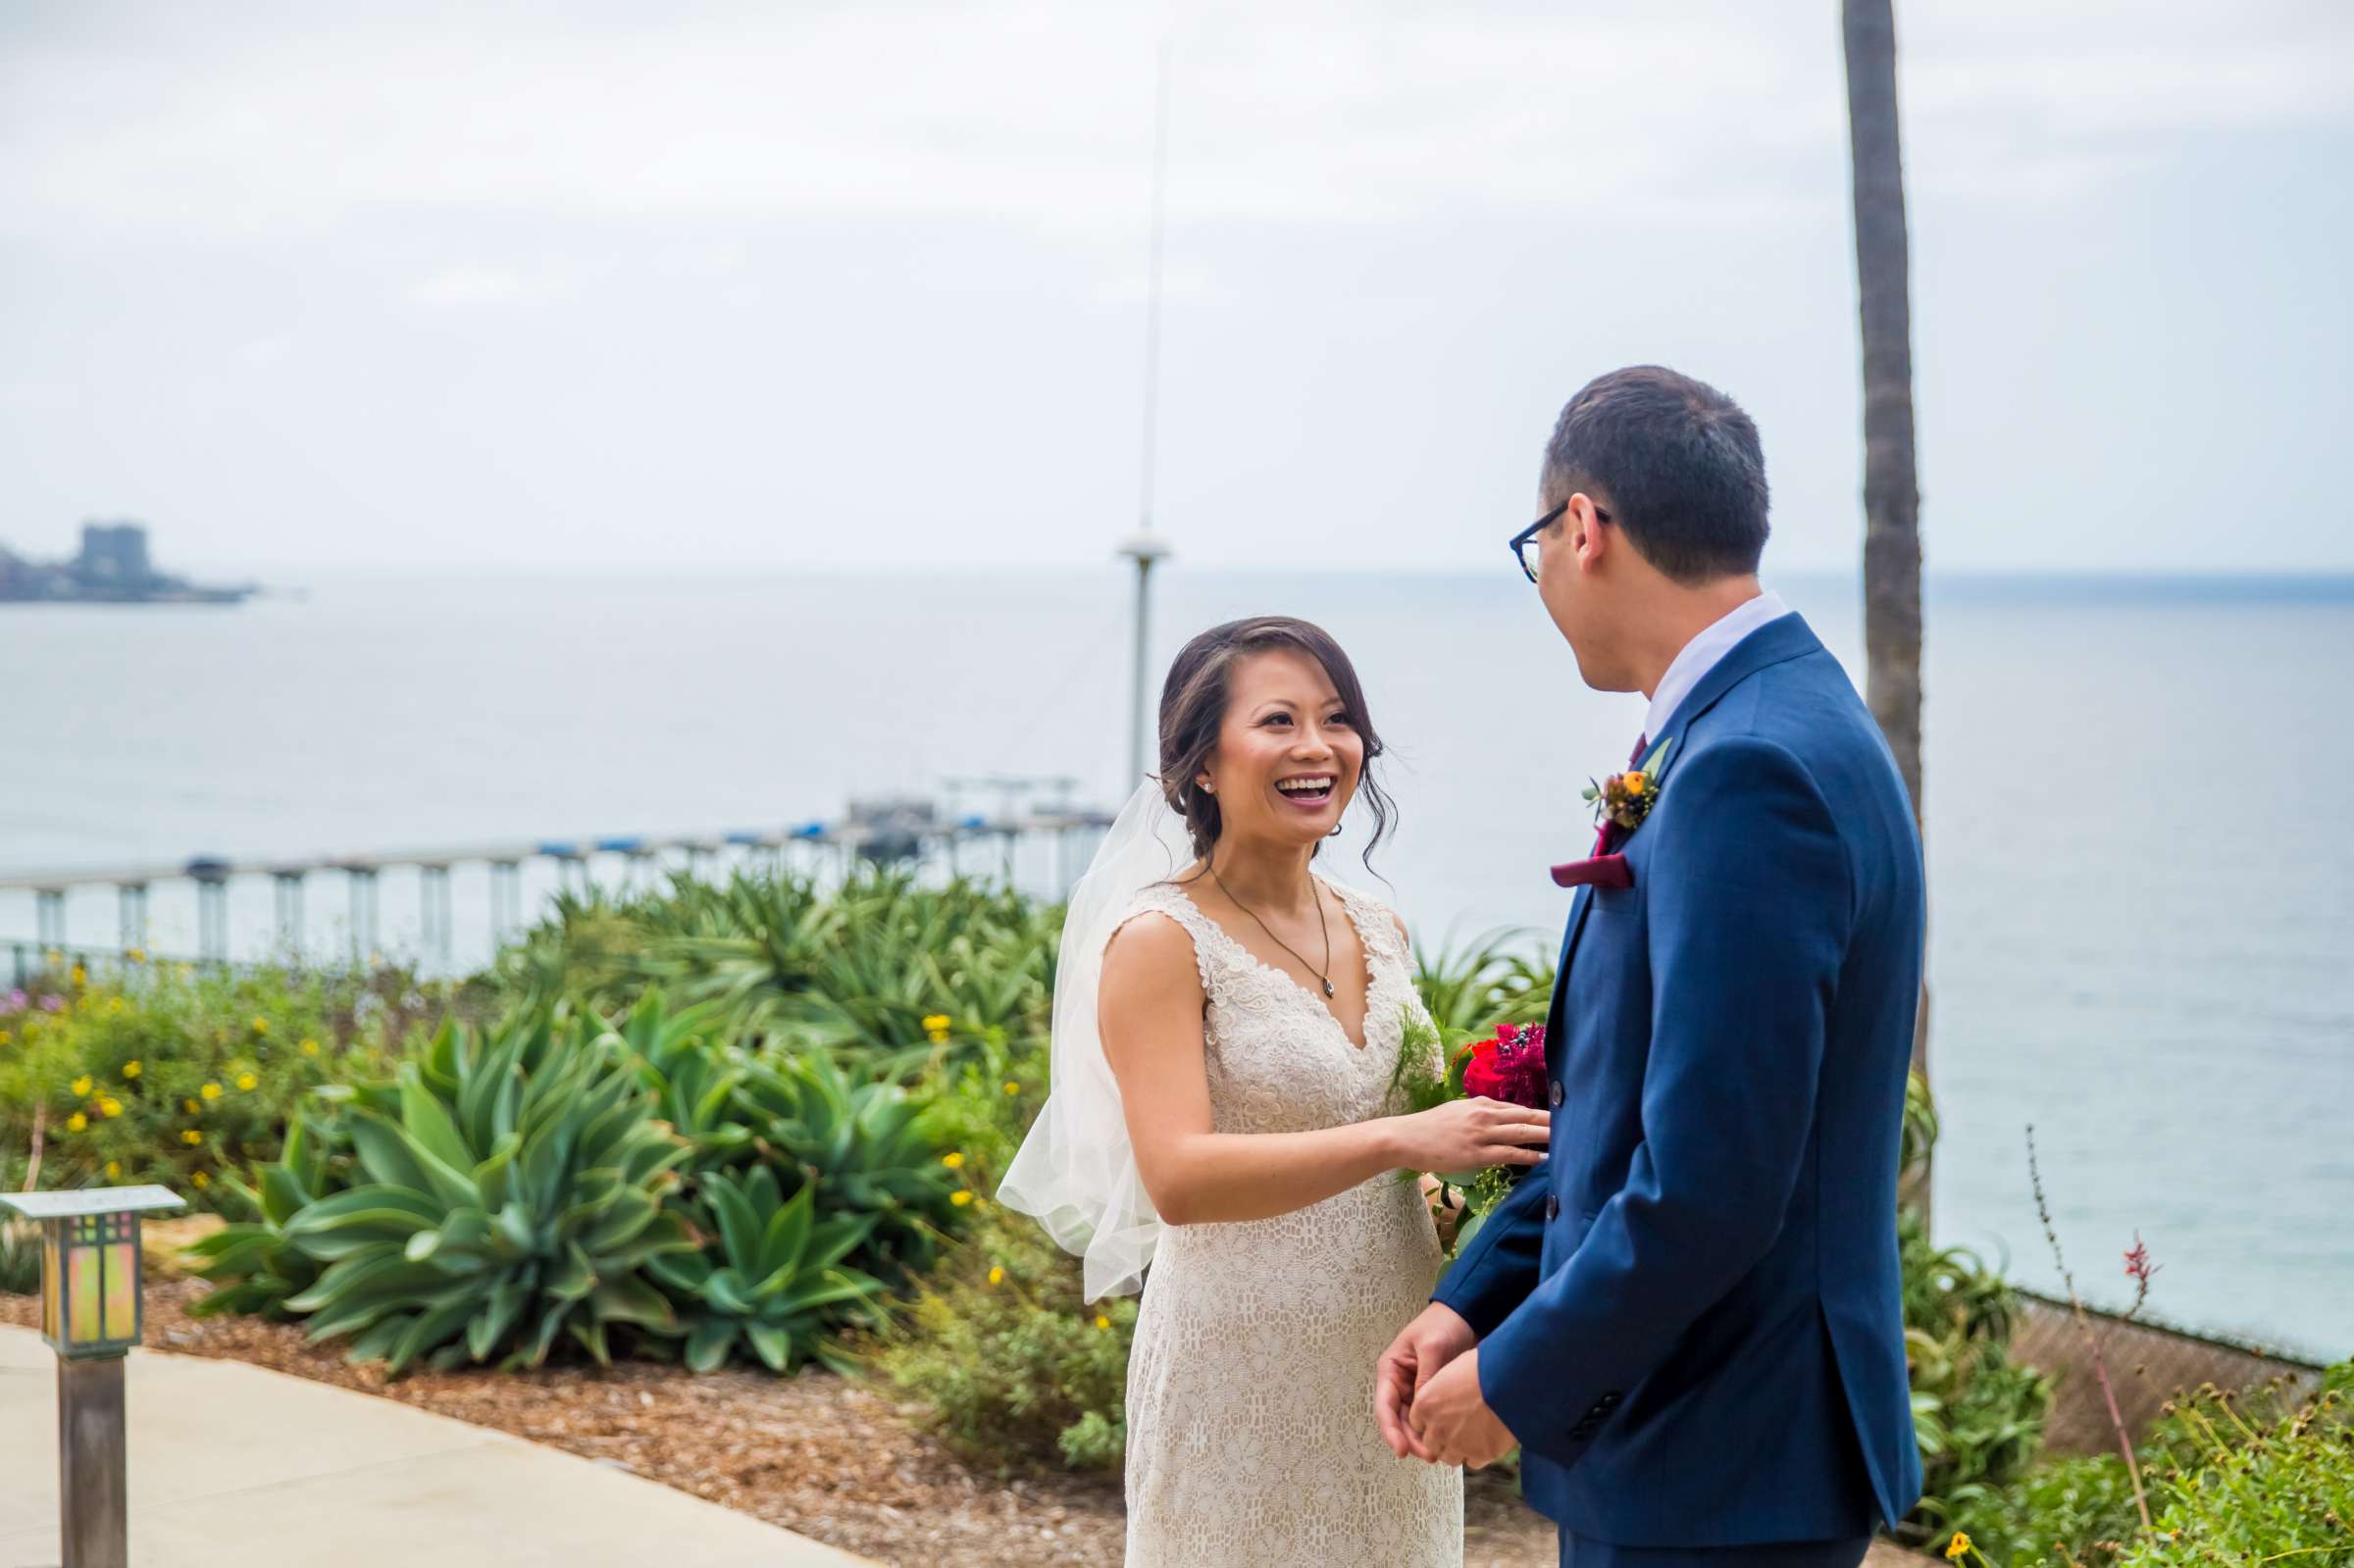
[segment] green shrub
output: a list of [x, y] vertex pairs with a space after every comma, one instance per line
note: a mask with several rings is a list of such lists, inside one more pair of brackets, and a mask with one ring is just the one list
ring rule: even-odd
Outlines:
[[[2015, 1289], [1969, 1248], [1937, 1248], [1918, 1213], [1907, 1208], [1898, 1215], [1902, 1299], [1914, 1415], [1923, 1471], [1923, 1495], [1915, 1512], [1891, 1532], [1904, 1543], [1941, 1548], [1975, 1511], [2000, 1506], [2009, 1490], [2029, 1472], [2040, 1452], [2053, 1392], [2049, 1379], [2010, 1360], [2010, 1345], [2021, 1309]], [[1918, 1181], [1933, 1151], [1939, 1127], [1924, 1086], [1917, 1075], [1909, 1083], [1901, 1141], [1906, 1181]]]
[[2249, 1398], [2225, 1397], [2211, 1388], [2169, 1407], [2136, 1451], [2153, 1517], [2154, 1533], [2143, 1532], [2125, 1465], [2117, 1452], [2071, 1457], [2040, 1467], [2002, 1493], [1963, 1510], [1957, 1521], [1979, 1560], [2009, 1568], [2180, 1568], [2184, 1565], [2283, 1560], [2354, 1564], [2354, 1427], [2349, 1427], [2348, 1394], [2354, 1388], [2354, 1365], [2331, 1368], [2321, 1396], [2299, 1404], [2269, 1389]]
[[0, 992], [0, 1142], [17, 1151], [28, 1148], [36, 1119], [42, 1129], [42, 1188], [153, 1181], [170, 1185], [201, 1208], [217, 1207], [212, 1187], [221, 1173], [278, 1156], [289, 1116], [322, 1085], [383, 1069], [401, 1031], [438, 1001], [399, 974], [365, 980], [337, 973], [275, 969], [224, 972], [167, 964], [134, 965], [121, 978], [93, 982], [76, 967], [11, 1008], [12, 995]]
[[969, 1235], [918, 1290], [910, 1319], [894, 1333], [876, 1357], [879, 1368], [900, 1391], [925, 1402], [943, 1439], [966, 1456], [997, 1466], [1045, 1461], [1082, 1470], [1117, 1469], [1125, 1450], [1124, 1397], [1128, 1357], [1138, 1304], [1132, 1297], [1084, 1306], [1078, 1261], [1061, 1251], [1029, 1217], [989, 1202]]
[[500, 958], [496, 976], [511, 992], [545, 1003], [567, 996], [607, 1008], [630, 1006], [650, 986], [691, 1001], [716, 1003], [745, 1033], [775, 1032], [853, 1052], [863, 1066], [902, 1077], [916, 1074], [970, 1042], [1044, 1034], [1049, 1014], [1061, 911], [994, 885], [964, 880], [929, 888], [900, 869], [863, 868], [834, 888], [791, 873], [738, 872], [722, 886], [675, 876], [664, 888], [625, 898], [598, 893], [559, 898], [554, 915]]
[[1441, 1030], [1483, 1034], [1498, 1022], [1541, 1023], [1547, 1015], [1555, 978], [1552, 964], [1521, 949], [1532, 939], [1529, 933], [1508, 929], [1492, 932], [1461, 946], [1433, 951], [1415, 943], [1416, 984], [1428, 1011]]

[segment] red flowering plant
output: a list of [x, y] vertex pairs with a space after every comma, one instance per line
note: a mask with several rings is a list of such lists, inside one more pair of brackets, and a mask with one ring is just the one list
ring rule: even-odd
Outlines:
[[[1391, 1087], [1392, 1101], [1403, 1111], [1422, 1111], [1465, 1097], [1488, 1097], [1534, 1109], [1547, 1108], [1549, 1093], [1543, 1025], [1497, 1024], [1490, 1036], [1458, 1035], [1450, 1039], [1417, 1011], [1408, 1009]], [[1493, 1166], [1476, 1171], [1429, 1173], [1437, 1185], [1436, 1202], [1462, 1212], [1453, 1231], [1451, 1251], [1465, 1242], [1499, 1202], [1508, 1195], [1526, 1166]]]

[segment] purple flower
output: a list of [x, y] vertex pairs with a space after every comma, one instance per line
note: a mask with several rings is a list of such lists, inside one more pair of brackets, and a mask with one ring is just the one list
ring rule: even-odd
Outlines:
[[52, 993], [43, 996], [40, 1000], [40, 1005], [44, 1011], [54, 1013], [59, 1011], [63, 1008], [65, 999], [61, 994]]
[[7, 1005], [7, 1010], [14, 1012], [23, 1010], [28, 999], [26, 994], [22, 988], [15, 988], [9, 994]]

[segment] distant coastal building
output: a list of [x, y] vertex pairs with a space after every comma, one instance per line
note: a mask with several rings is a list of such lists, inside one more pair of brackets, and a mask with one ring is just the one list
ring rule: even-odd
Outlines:
[[136, 522], [84, 522], [79, 553], [70, 561], [51, 564], [31, 561], [0, 545], [0, 602], [238, 603], [255, 591], [254, 585], [205, 586], [155, 571], [150, 557], [146, 526]]

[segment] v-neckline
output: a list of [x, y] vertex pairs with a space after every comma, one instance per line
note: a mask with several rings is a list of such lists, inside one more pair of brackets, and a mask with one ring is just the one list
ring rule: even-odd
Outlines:
[[1372, 992], [1377, 983], [1373, 948], [1349, 899], [1328, 882], [1311, 872], [1311, 879], [1320, 887], [1331, 891], [1357, 937], [1365, 976], [1360, 1018], [1361, 1040], [1353, 1038], [1328, 1002], [1287, 971], [1265, 960], [1204, 911], [1183, 887], [1171, 884], [1172, 890], [1190, 906], [1196, 915], [1259, 970], [1280, 981], [1321, 1014], [1352, 1052], [1362, 1055], [1369, 1050], [1372, 1020]]

